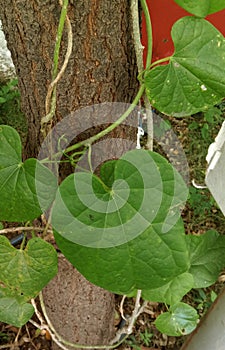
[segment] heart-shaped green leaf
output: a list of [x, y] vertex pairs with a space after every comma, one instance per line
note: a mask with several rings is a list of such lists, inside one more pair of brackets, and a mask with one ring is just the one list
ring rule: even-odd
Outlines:
[[[117, 161], [105, 163], [101, 170], [101, 179], [92, 174], [78, 173], [71, 175], [60, 185], [52, 211], [52, 224], [55, 230], [55, 235], [58, 246], [71, 263], [88, 279], [95, 284], [112, 291], [126, 294], [136, 289], [149, 289], [156, 288], [167, 283], [188, 269], [188, 254], [185, 242], [183, 224], [178, 215], [180, 205], [186, 199], [187, 189], [182, 179], [169, 163], [162, 157], [156, 153], [142, 150], [135, 150], [127, 153]], [[108, 179], [107, 174], [110, 168], [111, 169]]]
[[[50, 244], [39, 238], [32, 238], [28, 243], [24, 250], [18, 250], [14, 248], [6, 237], [0, 236], [0, 309], [0, 320], [12, 324], [17, 325], [27, 321], [30, 318], [31, 308], [27, 303], [30, 299], [36, 296], [50, 280], [54, 277], [57, 272], [57, 255], [55, 250]], [[12, 314], [12, 308], [15, 308], [14, 312]], [[29, 318], [24, 321], [24, 319], [29, 316]], [[6, 319], [8, 316], [8, 322]]]
[[218, 234], [216, 231], [211, 230], [199, 236], [187, 235], [186, 238], [190, 254], [190, 260], [191, 264], [189, 272], [193, 275], [194, 281], [194, 288], [203, 288], [212, 285], [217, 280], [218, 276], [221, 271], [225, 266], [225, 237]]
[[39, 216], [44, 210], [48, 208], [54, 198], [57, 186], [56, 179], [52, 173], [37, 160], [32, 158], [27, 160], [23, 163], [21, 159], [21, 142], [18, 134], [15, 129], [1, 124], [0, 129], [0, 212], [0, 220], [11, 221], [24, 221], [31, 220]]
[[179, 336], [191, 333], [196, 327], [198, 322], [198, 315], [196, 310], [191, 306], [181, 302], [170, 307], [169, 311], [162, 314], [156, 319], [155, 324], [159, 331], [170, 336]]
[[142, 297], [147, 300], [158, 302], [162, 302], [168, 304], [168, 305], [172, 305], [180, 301], [185, 294], [193, 288], [194, 281], [193, 280], [193, 276], [189, 273], [183, 273], [175, 278], [165, 285], [156, 289], [148, 290], [143, 290], [142, 293]]
[[203, 0], [199, 1], [193, 0], [175, 0], [176, 3], [187, 11], [193, 14], [198, 17], [205, 17], [210, 14], [217, 12], [225, 8], [225, 0]]
[[184, 17], [175, 23], [172, 29], [172, 36], [175, 48], [175, 52], [167, 65], [158, 66], [150, 70], [146, 75], [145, 82], [147, 94], [153, 106], [165, 114], [180, 117], [190, 115], [205, 110], [210, 106], [212, 106], [219, 102], [225, 95], [225, 40], [221, 33], [211, 24], [207, 20], [190, 17]]
[[3, 297], [4, 298], [0, 298], [0, 318], [1, 322], [5, 322], [5, 323], [19, 327], [23, 326], [32, 316], [34, 312], [34, 309], [32, 305], [28, 303], [24, 303], [20, 304], [15, 298]]

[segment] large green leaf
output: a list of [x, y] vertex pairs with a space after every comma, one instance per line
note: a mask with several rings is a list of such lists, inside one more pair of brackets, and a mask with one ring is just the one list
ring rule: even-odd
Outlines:
[[3, 297], [4, 298], [0, 298], [0, 318], [1, 322], [5, 322], [5, 323], [19, 327], [23, 326], [32, 316], [34, 312], [34, 309], [32, 305], [28, 303], [19, 303], [15, 298]]
[[162, 302], [168, 304], [168, 305], [172, 305], [180, 301], [185, 294], [193, 288], [194, 281], [193, 280], [193, 276], [189, 273], [183, 273], [175, 278], [165, 285], [161, 287], [155, 289], [149, 290], [143, 290], [142, 293], [142, 297], [147, 300], [158, 302]]
[[142, 150], [135, 150], [127, 153], [117, 161], [105, 163], [101, 171], [102, 179], [92, 174], [78, 173], [71, 175], [60, 185], [52, 211], [52, 224], [55, 230], [55, 235], [57, 243], [62, 252], [83, 275], [92, 282], [106, 289], [119, 293], [128, 293], [136, 289], [147, 289], [156, 288], [167, 283], [175, 277], [186, 271], [189, 265], [187, 248], [185, 242], [183, 223], [177, 215], [181, 203], [186, 199], [187, 191], [186, 186], [180, 176], [165, 159], [156, 153]]
[[24, 221], [31, 220], [39, 216], [44, 210], [48, 208], [51, 202], [53, 201], [57, 186], [56, 180], [53, 174], [36, 159], [30, 158], [23, 163], [21, 156], [21, 142], [18, 134], [15, 129], [14, 129], [9, 126], [1, 125], [0, 128], [0, 220], [11, 221]]
[[32, 238], [28, 243], [24, 250], [14, 248], [6, 237], [0, 236], [0, 310], [0, 320], [12, 324], [21, 326], [21, 322], [24, 323], [28, 320], [33, 309], [26, 303], [32, 298], [36, 296], [50, 280], [54, 277], [57, 272], [57, 255], [55, 249], [50, 244], [39, 238]]
[[176, 3], [187, 11], [193, 14], [198, 17], [205, 17], [209, 14], [211, 14], [219, 11], [225, 8], [225, 0], [203, 0], [199, 1], [193, 0], [175, 0]]
[[198, 315], [196, 310], [191, 306], [181, 302], [170, 307], [169, 311], [162, 314], [156, 319], [155, 324], [159, 331], [170, 336], [179, 336], [191, 333], [196, 327], [198, 322]]
[[225, 0], [210, 0], [210, 4], [208, 12], [208, 14], [211, 14], [222, 10], [225, 9]]
[[225, 266], [225, 237], [220, 235], [215, 231], [211, 230], [199, 236], [191, 235], [187, 235], [186, 238], [190, 254], [190, 258], [191, 264], [189, 272], [193, 275], [194, 281], [194, 288], [203, 288], [212, 285], [217, 280], [218, 276], [221, 271]]
[[175, 23], [172, 29], [172, 36], [174, 43], [175, 51], [168, 64], [156, 67], [150, 70], [146, 75], [145, 82], [147, 94], [152, 104], [160, 111], [168, 115], [173, 115], [179, 117], [194, 114], [218, 103], [225, 95], [225, 40], [221, 33], [211, 24], [207, 20], [191, 17], [184, 17]]

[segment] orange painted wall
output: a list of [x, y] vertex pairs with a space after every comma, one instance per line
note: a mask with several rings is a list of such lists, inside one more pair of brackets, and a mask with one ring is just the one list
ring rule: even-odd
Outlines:
[[[178, 19], [182, 17], [190, 14], [177, 5], [173, 0], [147, 0], [148, 6], [150, 10], [151, 19], [152, 23], [153, 37], [153, 56], [152, 60], [153, 62], [161, 58], [169, 56], [173, 53], [174, 49], [172, 41], [170, 34], [171, 29], [173, 25]], [[225, 10], [221, 11], [211, 15], [206, 18], [208, 20], [220, 30], [225, 37]], [[143, 17], [142, 32], [142, 42], [145, 47], [144, 56], [144, 62], [145, 60], [146, 54], [147, 38], [145, 22]]]

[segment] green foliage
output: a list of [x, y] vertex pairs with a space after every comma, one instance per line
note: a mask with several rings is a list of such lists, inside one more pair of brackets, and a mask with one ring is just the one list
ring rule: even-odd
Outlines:
[[224, 106], [224, 102], [222, 102], [222, 103], [216, 106], [213, 106], [207, 109], [204, 113], [204, 117], [205, 123], [206, 121], [209, 125], [214, 125], [221, 121], [222, 118], [223, 120]]
[[54, 196], [56, 189], [56, 180], [52, 173], [37, 160], [35, 159], [28, 159], [23, 163], [21, 158], [22, 148], [20, 139], [18, 134], [14, 129], [9, 126], [0, 125], [0, 154], [1, 158], [0, 167], [0, 191], [1, 195], [0, 210], [0, 220], [15, 221], [24, 221], [31, 220], [39, 216], [50, 204], [54, 198]]
[[211, 285], [215, 282], [218, 277], [219, 273], [224, 266], [225, 262], [225, 236], [220, 235], [215, 231], [211, 230], [199, 236], [190, 235], [186, 236], [188, 247], [190, 254], [190, 262], [191, 264], [189, 272], [193, 275], [194, 281], [194, 288], [203, 288]]
[[[218, 105], [210, 107], [201, 115], [197, 116], [197, 121], [195, 120], [187, 126], [189, 130], [200, 134], [201, 138], [201, 142], [206, 144], [207, 148], [211, 142], [212, 143], [224, 119], [224, 102], [223, 102]], [[193, 142], [199, 142], [197, 135], [194, 135], [197, 137], [193, 137]]]
[[[187, 197], [187, 189], [181, 177], [168, 161], [157, 153], [143, 150], [135, 150], [127, 153], [117, 160], [104, 163], [101, 169], [99, 177], [91, 173], [76, 173], [66, 178], [58, 188], [52, 212], [52, 220], [56, 241], [63, 253], [84, 276], [97, 285], [119, 294], [135, 293], [137, 289], [143, 289], [143, 298], [166, 303], [172, 306], [177, 304], [190, 289], [204, 287], [214, 283], [220, 271], [225, 264], [224, 246], [225, 240], [212, 230], [201, 236], [185, 236], [179, 209]], [[50, 255], [52, 251], [46, 252], [47, 243], [39, 239], [30, 240], [25, 251], [13, 248], [5, 237], [1, 237], [0, 261], [2, 255], [0, 278], [2, 285], [0, 303], [0, 320], [21, 326], [31, 315], [34, 309], [27, 303], [54, 275], [56, 267], [51, 265], [51, 274], [49, 274]], [[32, 215], [35, 201], [45, 203], [45, 209], [50, 205], [51, 200], [46, 204], [46, 197], [42, 198], [42, 193], [46, 191], [46, 184], [50, 186], [48, 190], [54, 194], [55, 188], [54, 175], [40, 164], [34, 168], [29, 166], [35, 159], [27, 159], [29, 173], [33, 173], [32, 178], [41, 185], [36, 189], [34, 183], [30, 182], [28, 187], [33, 193], [25, 198], [19, 188], [24, 188], [24, 178], [16, 175], [17, 187], [8, 186], [1, 214], [3, 221], [13, 216]], [[21, 146], [18, 135], [15, 130], [8, 126], [1, 126], [1, 139], [0, 148], [2, 173], [0, 172], [2, 184], [12, 179], [21, 162]], [[20, 198], [24, 198], [25, 203], [18, 204]], [[10, 207], [17, 202], [12, 213]], [[10, 275], [7, 266], [14, 271]], [[178, 328], [179, 316], [175, 321]], [[35, 259], [39, 260], [39, 265], [36, 264]], [[12, 317], [12, 306], [15, 311]], [[36, 197], [32, 194], [37, 190]], [[4, 185], [1, 191], [4, 195]], [[15, 196], [19, 190], [19, 197]], [[4, 157], [7, 150], [8, 156]], [[37, 211], [41, 211], [42, 205]]]
[[145, 331], [139, 335], [140, 337], [140, 339], [145, 346], [150, 346], [152, 337], [153, 335], [152, 333], [147, 330], [149, 329], [145, 329]]
[[[170, 306], [169, 310], [158, 317], [155, 323], [160, 331], [169, 335], [177, 336], [190, 333], [196, 326], [198, 319], [196, 310], [181, 301], [184, 295], [193, 288], [203, 288], [215, 282], [221, 269], [225, 266], [224, 237], [211, 230], [200, 236], [185, 236], [180, 210], [187, 197], [187, 187], [178, 172], [161, 156], [153, 152], [142, 150], [130, 151], [117, 160], [110, 160], [102, 165], [99, 176], [86, 172], [78, 172], [69, 176], [57, 187], [55, 176], [37, 160], [31, 158], [22, 163], [21, 154], [21, 142], [18, 134], [11, 126], [0, 125], [0, 221], [25, 221], [35, 219], [52, 205], [52, 223], [57, 244], [69, 261], [89, 280], [97, 285], [115, 293], [135, 295], [138, 289], [142, 289], [144, 299], [165, 303]], [[195, 113], [201, 110], [205, 111], [205, 122], [202, 128], [202, 139], [208, 139], [211, 125], [216, 119], [214, 105], [223, 99], [225, 84], [224, 64], [225, 50], [225, 40], [221, 33], [206, 20], [192, 17], [184, 17], [174, 24], [172, 31], [175, 51], [168, 64], [150, 69], [144, 76], [144, 82], [149, 99], [160, 112], [180, 117]], [[6, 237], [0, 235], [0, 320], [20, 327], [32, 316], [34, 309], [29, 303], [57, 272], [57, 262], [56, 253], [53, 247], [40, 238], [32, 238], [24, 249], [14, 249]], [[224, 1], [206, 0], [200, 6], [196, 1], [177, 1], [177, 3], [192, 13], [202, 18], [225, 7]], [[0, 89], [0, 103], [2, 107], [18, 99], [18, 91], [14, 89], [16, 82], [12, 82]], [[189, 200], [190, 205], [202, 204], [199, 194], [192, 191]], [[146, 332], [141, 334], [144, 345], [150, 346], [151, 334]], [[191, 129], [197, 127], [197, 122], [192, 124]], [[171, 127], [167, 123], [166, 130]]]
[[141, 350], [141, 348], [139, 344], [133, 335], [129, 335], [131, 336], [126, 340], [125, 339], [125, 344], [132, 348], [132, 349], [137, 350]]
[[188, 202], [190, 206], [194, 213], [194, 215], [199, 217], [203, 219], [210, 213], [212, 209], [215, 205], [215, 201], [207, 189], [198, 189], [194, 187], [190, 187], [189, 189], [189, 193]]
[[132, 335], [130, 335], [128, 339], [124, 342], [133, 349], [138, 350], [142, 350], [142, 346], [140, 345], [146, 346], [144, 347], [148, 347], [151, 345], [152, 341], [153, 334], [150, 330], [146, 328], [144, 331], [144, 332], [139, 333], [137, 339]]
[[205, 17], [210, 14], [217, 12], [225, 8], [225, 1], [223, 0], [203, 0], [199, 1], [191, 0], [175, 0], [176, 3], [187, 11], [194, 15], [198, 17]]
[[172, 127], [170, 121], [166, 120], [162, 120], [159, 125], [154, 125], [154, 134], [157, 139], [158, 139], [164, 135], [165, 135], [165, 134], [169, 129], [170, 131]]
[[5, 124], [14, 127], [19, 133], [23, 143], [27, 136], [27, 122], [25, 117], [21, 111], [20, 106], [20, 93], [17, 85], [18, 83], [17, 79], [15, 79], [3, 85], [0, 85], [0, 124]]
[[8, 334], [4, 333], [5, 332], [0, 332], [0, 344], [7, 343], [9, 342], [9, 338]]
[[[95, 175], [84, 173], [78, 173], [71, 175], [60, 185], [52, 211], [52, 224], [55, 230], [55, 237], [58, 245], [65, 256], [85, 277], [95, 284], [119, 294], [127, 294], [136, 289], [143, 289], [156, 288], [167, 283], [175, 277], [186, 271], [188, 267], [188, 258], [182, 221], [178, 220], [180, 215], [179, 207], [185, 201], [187, 194], [187, 189], [182, 179], [172, 166], [161, 156], [153, 152], [141, 150], [135, 150], [127, 153], [114, 163], [113, 172], [109, 177], [111, 180], [104, 184]], [[101, 172], [103, 178], [107, 178], [109, 166], [105, 163]], [[104, 189], [111, 184], [111, 189]], [[113, 187], [110, 182], [114, 180]], [[89, 184], [94, 187], [88, 188]]]
[[10, 101], [14, 100], [18, 100], [20, 96], [19, 90], [16, 87], [18, 83], [17, 79], [16, 79], [11, 80], [11, 81], [4, 85], [0, 86], [0, 104], [4, 104], [9, 102]]
[[187, 292], [194, 286], [194, 282], [193, 277], [189, 272], [186, 272], [178, 276], [168, 283], [163, 286], [162, 287], [150, 290], [146, 290], [144, 289], [142, 293], [142, 297], [147, 300], [152, 301], [159, 302], [163, 302], [169, 305], [172, 305], [180, 301]]
[[217, 295], [212, 289], [209, 294], [205, 292], [204, 289], [200, 288], [201, 289], [193, 289], [191, 293], [192, 301], [193, 299], [193, 304], [196, 305], [195, 307], [199, 312], [202, 315], [204, 315], [211, 305], [216, 299], [217, 297]]
[[225, 53], [225, 40], [223, 36], [214, 26], [204, 19], [199, 19], [192, 17], [184, 17], [177, 21], [174, 25], [171, 33], [175, 48], [175, 51], [168, 64], [155, 67], [148, 72], [145, 76], [145, 84], [148, 97], [154, 107], [165, 114], [181, 117], [203, 111], [221, 101], [224, 96], [225, 80], [225, 75], [223, 70]]
[[170, 307], [169, 311], [160, 315], [155, 322], [156, 326], [161, 332], [167, 334], [171, 336], [178, 336], [188, 334], [192, 332], [195, 329], [198, 322], [198, 315], [196, 310], [191, 306], [181, 302], [180, 302]]
[[30, 319], [34, 311], [32, 306], [26, 302], [35, 297], [57, 272], [57, 255], [54, 249], [50, 244], [39, 238], [32, 238], [28, 243], [24, 250], [14, 248], [6, 237], [0, 235], [0, 282], [0, 320], [7, 323], [20, 327]]
[[215, 231], [210, 230], [200, 236], [186, 235], [187, 249], [189, 252], [189, 268], [187, 272], [178, 276], [168, 283], [163, 286], [162, 287], [150, 290], [143, 290], [143, 298], [149, 300], [160, 302], [164, 302], [169, 305], [172, 305], [180, 301], [185, 294], [192, 288], [203, 288], [212, 285], [218, 277], [220, 272], [225, 265], [225, 237], [220, 235]]
[[200, 125], [201, 129], [201, 133], [202, 139], [210, 143], [211, 143], [215, 136], [215, 133], [213, 133], [213, 130], [218, 130], [219, 127], [222, 123], [224, 119], [224, 102], [223, 102], [219, 104], [219, 105], [211, 107], [206, 110], [203, 115], [203, 123], [204, 124]]

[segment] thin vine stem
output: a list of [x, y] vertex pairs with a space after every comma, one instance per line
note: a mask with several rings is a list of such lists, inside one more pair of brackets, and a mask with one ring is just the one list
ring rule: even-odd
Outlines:
[[[151, 63], [152, 55], [152, 46], [153, 48], [152, 40], [153, 42], [152, 35], [152, 30], [151, 19], [146, 1], [141, 1], [142, 8], [146, 19], [147, 38], [148, 38], [147, 48], [147, 52], [146, 67], [143, 71], [143, 47], [140, 38], [138, 6], [138, 0], [131, 0], [131, 8], [133, 23], [133, 35], [134, 39], [136, 56], [140, 81], [144, 78], [146, 72], [149, 68]], [[151, 104], [145, 92], [143, 95], [143, 99], [146, 112], [147, 126], [147, 135], [148, 135], [147, 139], [146, 148], [153, 151], [153, 114]]]
[[133, 33], [134, 49], [135, 47], [136, 58], [138, 70], [138, 74], [140, 74], [143, 70], [144, 69], [143, 62], [143, 53], [144, 47], [141, 42], [140, 37], [141, 37], [140, 32], [139, 13], [138, 4], [138, 0], [131, 0], [131, 9], [132, 21]]
[[92, 154], [92, 152], [91, 143], [88, 147], [88, 161], [90, 172], [93, 173], [92, 160], [92, 156], [91, 158]]
[[[65, 1], [59, 0], [60, 4], [62, 7], [57, 33], [54, 53], [53, 64], [52, 81], [49, 86], [46, 98], [45, 106], [46, 112], [46, 116], [42, 117], [41, 123], [42, 125], [48, 123], [52, 118], [55, 112], [56, 106], [56, 87], [57, 83], [61, 78], [67, 66], [70, 56], [72, 52], [72, 29], [70, 21], [67, 15], [68, 0], [63, 0]], [[66, 20], [68, 35], [68, 41], [67, 50], [64, 62], [62, 67], [59, 73], [57, 75], [59, 59], [59, 55], [62, 37], [63, 32], [65, 23]], [[50, 103], [51, 99], [51, 108], [49, 107]]]
[[[13, 227], [7, 228], [0, 230], [0, 235], [2, 234], [6, 234], [15, 232], [26, 231], [33, 231], [42, 232], [46, 229], [42, 227], [32, 227], [34, 226], [29, 227], [25, 226], [27, 227]], [[52, 233], [52, 229], [51, 231], [49, 228], [48, 233]]]
[[163, 58], [156, 61], [152, 63], [150, 67], [152, 68], [153, 67], [162, 63], [167, 62], [171, 59], [171, 56], [169, 56], [164, 58]]
[[[145, 86], [141, 85], [137, 94], [133, 101], [125, 112], [112, 124], [108, 127], [97, 134], [87, 139], [73, 145], [67, 148], [63, 151], [64, 154], [75, 150], [83, 146], [90, 147], [88, 146], [98, 140], [112, 131], [122, 123], [124, 122], [126, 118], [127, 118], [137, 105], [143, 94], [145, 90]], [[56, 158], [62, 154], [62, 152], [57, 152], [51, 157], [53, 158], [51, 159]], [[41, 159], [41, 163], [48, 163], [49, 158]]]
[[53, 73], [52, 77], [54, 81], [55, 77], [56, 79], [58, 68], [59, 54], [61, 43], [62, 36], [65, 22], [67, 13], [68, 1], [69, 0], [64, 0], [63, 3], [60, 18], [58, 28], [54, 53], [54, 60]]
[[[87, 139], [69, 147], [63, 152], [66, 153], [76, 150], [80, 147], [89, 145], [98, 140], [104, 136], [109, 133], [122, 123], [129, 115], [133, 110], [138, 103], [144, 93], [145, 89], [144, 83], [142, 84], [134, 100], [130, 106], [127, 110], [118, 120], [108, 127], [99, 133]], [[57, 75], [60, 45], [64, 26], [67, 15], [68, 0], [64, 0], [63, 5], [61, 0], [59, 1], [62, 5], [62, 9], [58, 28], [57, 39], [55, 47], [54, 58], [53, 78], [53, 82], [57, 83], [59, 81], [56, 79]], [[146, 0], [141, 0], [141, 3], [145, 18], [146, 22], [146, 26], [148, 41], [148, 47], [146, 63], [146, 69], [150, 67], [152, 55], [152, 31], [151, 20]], [[51, 109], [50, 114], [42, 118], [42, 124], [47, 122], [51, 119], [53, 115], [55, 110], [56, 100], [56, 84], [52, 93], [52, 103], [53, 109]], [[60, 151], [53, 156], [56, 157], [62, 153]], [[48, 158], [43, 160], [42, 159], [42, 163], [48, 162]]]
[[26, 233], [23, 238], [22, 242], [20, 246], [20, 250], [23, 250], [26, 242]]
[[130, 114], [134, 109], [138, 103], [143, 94], [145, 90], [145, 86], [143, 85], [142, 85], [139, 90], [135, 98], [132, 103], [124, 113], [112, 124], [108, 127], [97, 134], [93, 136], [86, 140], [80, 142], [66, 149], [66, 152], [69, 152], [74, 150], [82, 146], [88, 146], [88, 145], [93, 143], [98, 140], [112, 131], [123, 122], [125, 121], [125, 120]]
[[144, 69], [149, 69], [151, 64], [152, 58], [153, 39], [152, 34], [152, 27], [150, 15], [148, 7], [146, 0], [139, 0], [141, 1], [141, 5], [143, 10], [146, 23], [147, 41], [148, 48], [147, 51], [146, 64], [146, 68]]
[[[83, 146], [89, 146], [94, 142], [98, 140], [109, 133], [122, 123], [129, 115], [134, 109], [140, 100], [143, 94], [144, 94], [145, 88], [144, 84], [142, 84], [137, 94], [132, 103], [125, 113], [115, 122], [108, 127], [97, 134], [85, 140], [75, 144], [71, 146], [64, 150], [64, 154], [75, 150]], [[60, 35], [57, 37], [58, 41], [56, 45], [54, 57], [54, 61], [53, 78], [57, 71], [59, 52], [60, 45], [65, 19], [67, 14], [67, 10], [68, 0], [65, 0], [63, 4], [58, 31]], [[146, 24], [148, 36], [148, 48], [146, 66], [150, 65], [152, 54], [152, 37], [151, 22], [147, 4], [145, 0], [141, 0], [142, 6], [146, 20]], [[52, 102], [55, 106], [55, 100], [56, 96], [53, 89], [52, 98]], [[46, 117], [42, 118], [42, 123], [49, 121], [49, 117], [48, 115], [46, 120]], [[57, 156], [61, 155], [61, 152], [58, 152], [52, 157], [57, 158]], [[48, 162], [49, 157], [45, 159], [40, 162], [44, 163]], [[50, 114], [51, 114], [50, 118], [51, 120], [52, 114], [52, 110]]]

